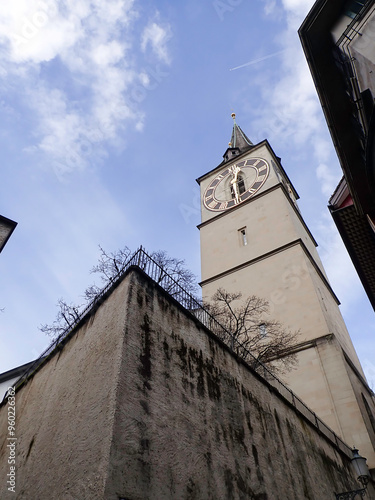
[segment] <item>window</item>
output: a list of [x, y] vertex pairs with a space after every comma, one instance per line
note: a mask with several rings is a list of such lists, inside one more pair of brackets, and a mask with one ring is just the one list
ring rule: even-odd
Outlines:
[[364, 405], [370, 421], [372, 428], [375, 434], [375, 418], [365, 397], [363, 393], [362, 392], [362, 397]]
[[240, 174], [238, 177], [238, 183], [239, 193], [240, 195], [244, 193], [245, 191], [245, 183], [243, 178]]
[[365, 2], [363, 1], [365, 0], [348, 0], [344, 8], [345, 14], [351, 18], [355, 18], [355, 17], [360, 11], [363, 7]]
[[246, 227], [244, 227], [238, 230], [238, 231], [240, 239], [240, 243], [242, 246], [246, 246], [248, 242], [247, 240]]
[[[237, 179], [237, 183], [238, 191], [239, 196], [245, 192], [246, 190], [245, 183], [244, 179], [242, 175], [238, 175]], [[231, 194], [232, 198], [234, 199], [236, 196], [235, 191], [233, 185], [230, 186]]]
[[265, 323], [261, 323], [260, 325], [259, 323], [259, 334], [261, 337], [265, 337], [267, 334], [267, 330], [266, 325]]

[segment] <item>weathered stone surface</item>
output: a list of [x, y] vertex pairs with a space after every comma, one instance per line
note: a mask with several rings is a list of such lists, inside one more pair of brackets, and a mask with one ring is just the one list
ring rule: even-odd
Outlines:
[[[8, 491], [5, 478], [8, 471], [6, 440], [0, 447], [0, 497], [33, 500], [52, 498], [68, 500], [103, 499], [151, 500], [186, 499], [322, 500], [334, 498], [334, 492], [352, 489], [356, 482], [351, 473], [348, 459], [258, 376], [241, 363], [184, 310], [139, 271], [132, 270], [99, 308], [86, 321], [61, 351], [55, 354], [16, 394], [17, 427], [17, 445], [16, 496]], [[7, 436], [7, 405], [0, 408], [0, 433]]]

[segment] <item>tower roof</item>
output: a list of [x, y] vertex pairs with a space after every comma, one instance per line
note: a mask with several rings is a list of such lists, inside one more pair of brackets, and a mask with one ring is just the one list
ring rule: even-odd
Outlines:
[[253, 144], [242, 130], [237, 124], [235, 118], [235, 113], [232, 113], [232, 117], [234, 121], [230, 144], [232, 148], [239, 148], [242, 152], [246, 149], [253, 145]]
[[238, 156], [247, 150], [253, 147], [254, 145], [242, 130], [237, 124], [235, 120], [235, 113], [232, 113], [232, 117], [234, 122], [232, 132], [231, 139], [229, 143], [229, 146], [223, 155], [224, 159], [224, 163], [231, 160], [234, 156]]

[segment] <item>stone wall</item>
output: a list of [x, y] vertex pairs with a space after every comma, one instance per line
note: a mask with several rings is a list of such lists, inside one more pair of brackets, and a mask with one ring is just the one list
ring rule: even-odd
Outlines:
[[[99, 307], [61, 350], [56, 352], [28, 382], [16, 394], [16, 426], [17, 448], [16, 481], [17, 499], [34, 500], [54, 499], [69, 500], [104, 499], [104, 486], [107, 473], [115, 409], [116, 382], [120, 365], [122, 333], [126, 320], [127, 306], [126, 302], [129, 279], [125, 279], [113, 292], [108, 300]], [[0, 479], [5, 478], [10, 467], [6, 462], [8, 455], [5, 441], [0, 446]], [[7, 406], [2, 406], [0, 414], [0, 436], [7, 436]], [[8, 493], [6, 482], [2, 480], [0, 486], [0, 500], [14, 498], [13, 493]]]
[[[350, 460], [289, 404], [265, 381], [239, 361], [188, 313], [140, 271], [132, 269], [98, 308], [92, 312], [63, 348], [54, 354], [16, 394], [16, 429], [17, 443], [16, 496], [7, 490], [6, 475], [9, 470], [6, 442], [0, 446], [0, 497], [32, 500], [57, 499], [149, 500], [190, 499], [324, 500], [334, 499], [334, 493], [358, 487], [349, 467]], [[0, 407], [0, 433], [7, 435], [7, 404]]]

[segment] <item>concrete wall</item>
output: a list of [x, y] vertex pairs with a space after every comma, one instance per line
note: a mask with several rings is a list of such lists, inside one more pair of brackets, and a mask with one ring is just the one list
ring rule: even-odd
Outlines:
[[[81, 328], [61, 351], [56, 353], [16, 395], [16, 408], [17, 466], [16, 479], [17, 499], [34, 500], [54, 499], [83, 500], [90, 498], [104, 498], [104, 485], [107, 472], [115, 409], [116, 382], [120, 367], [122, 332], [126, 320], [128, 279], [119, 288], [115, 289], [111, 296]], [[8, 456], [7, 441], [3, 441], [0, 448], [0, 478], [5, 478], [10, 467], [6, 462]], [[0, 414], [0, 436], [7, 436], [7, 406], [2, 406]], [[14, 498], [14, 494], [7, 492], [6, 481], [2, 480], [0, 486], [0, 499]]]
[[297, 353], [298, 361], [298, 378], [293, 371], [283, 375], [283, 379], [304, 402], [337, 434], [346, 442], [359, 448], [361, 452], [368, 460], [368, 465], [373, 468], [375, 464], [374, 458], [375, 440], [375, 434], [366, 412], [361, 394], [365, 394], [371, 411], [375, 419], [375, 407], [373, 399], [358, 375], [348, 363], [344, 355], [341, 347], [335, 336], [328, 336], [316, 341], [315, 345]]
[[[0, 446], [0, 498], [39, 500], [50, 498], [83, 500], [88, 499], [118, 500], [193, 499], [321, 500], [334, 498], [334, 491], [341, 492], [357, 486], [349, 468], [349, 460], [263, 380], [241, 363], [186, 312], [139, 271], [131, 271], [109, 297], [56, 355], [52, 357], [16, 395], [17, 443], [16, 497], [7, 491], [5, 478], [8, 470], [6, 441]], [[7, 435], [7, 405], [0, 408], [0, 433]]]

